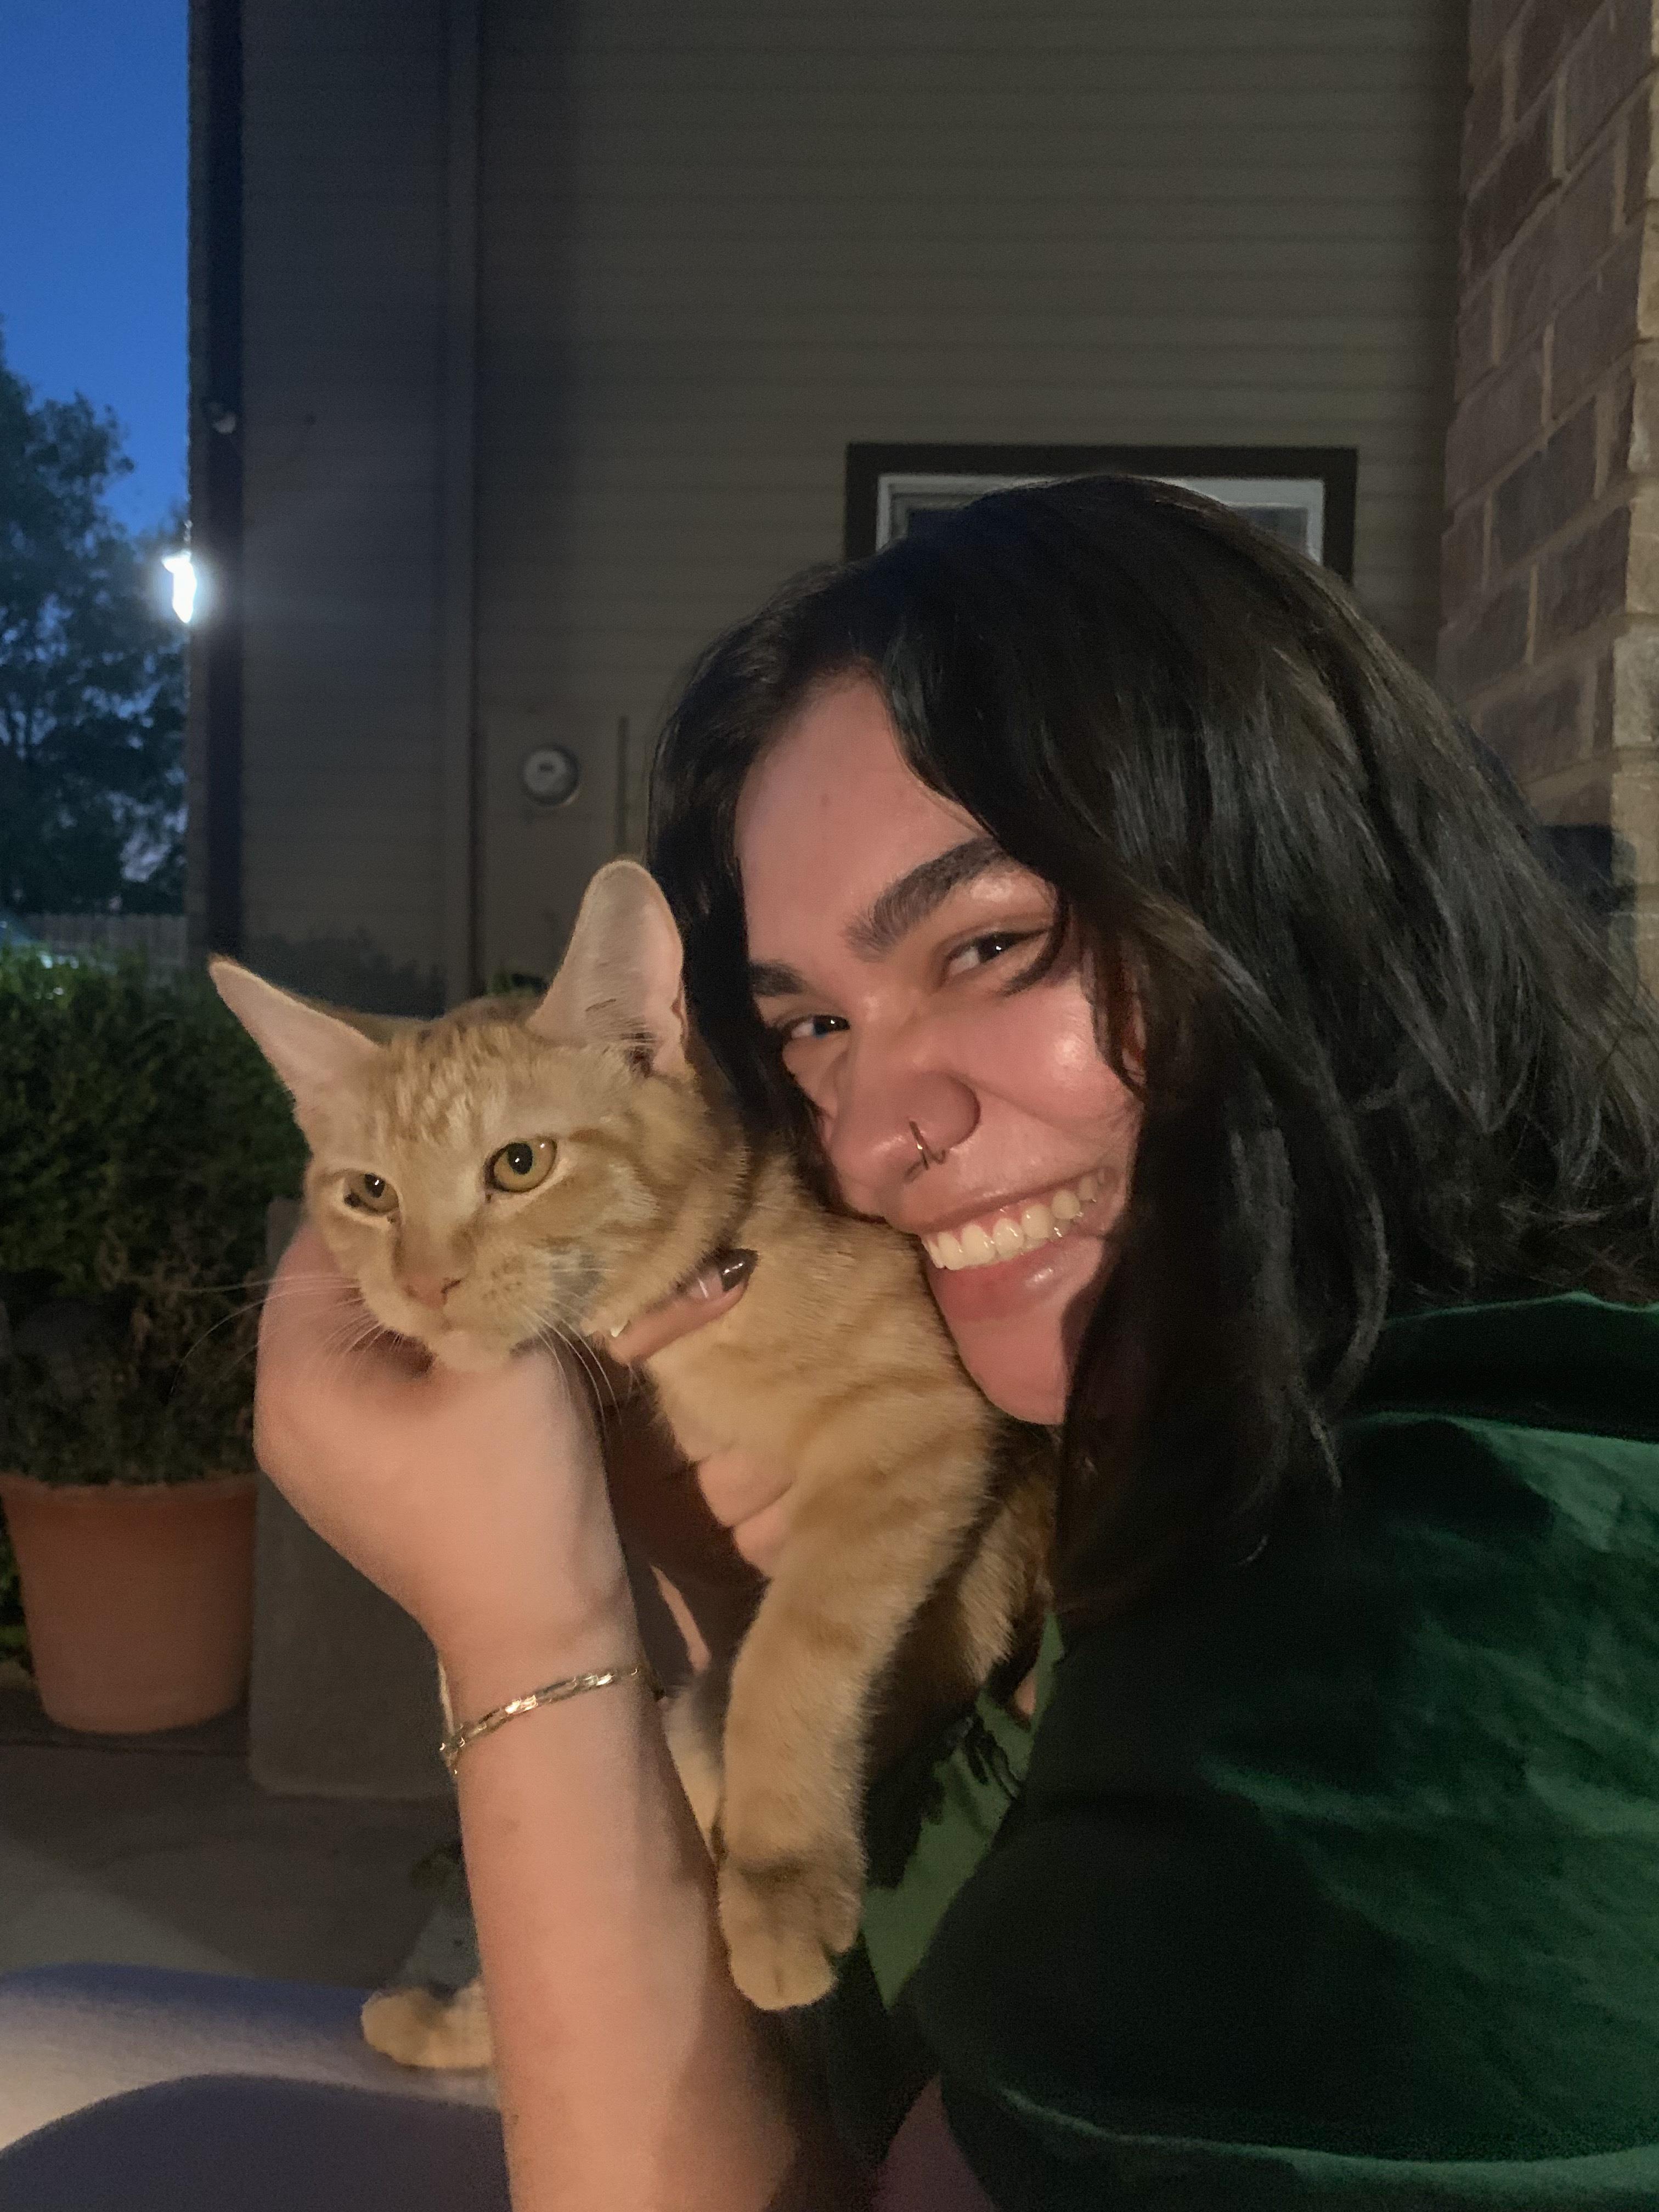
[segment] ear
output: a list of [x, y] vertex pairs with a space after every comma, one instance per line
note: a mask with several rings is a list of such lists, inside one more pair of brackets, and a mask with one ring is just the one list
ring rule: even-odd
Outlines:
[[209, 972], [220, 996], [256, 1042], [295, 1101], [296, 1118], [303, 1127], [328, 1095], [356, 1078], [380, 1056], [383, 1048], [337, 1018], [261, 979], [231, 959], [220, 957], [209, 961]]
[[634, 1048], [653, 1073], [672, 1075], [687, 1073], [687, 1027], [682, 985], [682, 951], [678, 933], [665, 897], [648, 872], [634, 861], [618, 859], [601, 868], [588, 884], [560, 970], [526, 1026], [551, 1042], [570, 1045], [623, 1044]]

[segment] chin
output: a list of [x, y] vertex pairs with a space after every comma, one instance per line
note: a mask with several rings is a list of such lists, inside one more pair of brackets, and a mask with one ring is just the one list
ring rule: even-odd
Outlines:
[[994, 1406], [1016, 1421], [1056, 1427], [1064, 1420], [1069, 1381], [1064, 1358], [1057, 1343], [1052, 1346], [1052, 1362], [1045, 1357], [1049, 1346], [1036, 1346], [1037, 1358], [1003, 1340], [988, 1341], [957, 1335], [957, 1350], [968, 1373]]
[[1072, 1355], [1083, 1319], [1104, 1274], [1105, 1257], [1102, 1239], [1080, 1236], [1057, 1245], [980, 1270], [951, 1273], [927, 1263], [927, 1279], [966, 1370], [994, 1405], [1013, 1419], [1055, 1427], [1064, 1419], [1071, 1379]]

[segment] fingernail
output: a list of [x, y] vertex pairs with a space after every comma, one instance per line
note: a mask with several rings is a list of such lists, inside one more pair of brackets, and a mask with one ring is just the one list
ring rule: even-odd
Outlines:
[[[757, 1265], [757, 1255], [752, 1249], [735, 1248], [720, 1256], [714, 1268], [721, 1292], [727, 1291], [746, 1280]], [[710, 1296], [720, 1294], [710, 1291]]]

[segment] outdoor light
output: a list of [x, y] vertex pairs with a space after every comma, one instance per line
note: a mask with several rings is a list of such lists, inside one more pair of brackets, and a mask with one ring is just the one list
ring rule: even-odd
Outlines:
[[163, 557], [161, 566], [172, 578], [171, 601], [173, 612], [186, 626], [191, 623], [195, 609], [198, 581], [191, 552], [186, 549]]

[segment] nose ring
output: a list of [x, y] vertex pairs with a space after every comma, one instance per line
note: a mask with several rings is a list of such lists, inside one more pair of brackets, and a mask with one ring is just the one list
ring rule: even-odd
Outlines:
[[938, 1151], [931, 1151], [923, 1139], [916, 1123], [913, 1121], [908, 1124], [916, 1147], [921, 1165], [925, 1168], [943, 1164], [948, 1156], [948, 1148]]

